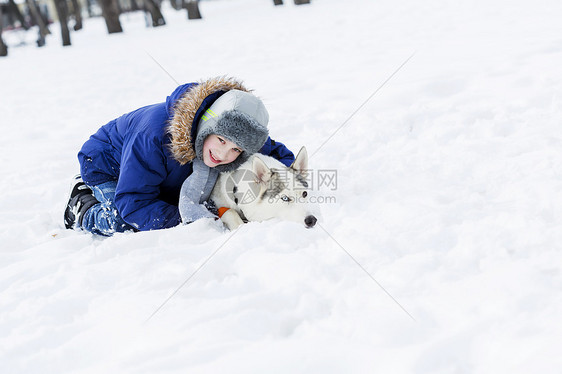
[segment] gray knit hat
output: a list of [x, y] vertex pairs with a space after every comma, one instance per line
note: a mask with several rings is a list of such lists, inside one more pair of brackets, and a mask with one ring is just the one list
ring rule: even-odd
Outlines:
[[269, 115], [262, 101], [250, 93], [238, 90], [230, 90], [218, 98], [202, 116], [199, 122], [195, 142], [196, 155], [199, 159], [203, 160], [203, 143], [207, 136], [214, 134], [223, 136], [234, 143], [242, 149], [242, 153], [232, 163], [215, 166], [215, 169], [221, 172], [234, 170], [247, 160], [249, 156], [257, 152], [262, 148], [268, 137], [268, 131], [267, 127]]

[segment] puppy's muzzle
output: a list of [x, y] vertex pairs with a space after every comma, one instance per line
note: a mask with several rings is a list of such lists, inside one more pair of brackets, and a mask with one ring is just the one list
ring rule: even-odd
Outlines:
[[317, 221], [317, 219], [316, 217], [312, 215], [309, 215], [305, 217], [304, 222], [307, 228], [311, 228], [314, 227]]

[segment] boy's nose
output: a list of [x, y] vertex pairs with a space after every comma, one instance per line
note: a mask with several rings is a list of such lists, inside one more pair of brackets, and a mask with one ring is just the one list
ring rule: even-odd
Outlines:
[[224, 158], [224, 152], [219, 150], [215, 150], [217, 151], [213, 152], [215, 156], [215, 158], [220, 159], [218, 160], [223, 160]]

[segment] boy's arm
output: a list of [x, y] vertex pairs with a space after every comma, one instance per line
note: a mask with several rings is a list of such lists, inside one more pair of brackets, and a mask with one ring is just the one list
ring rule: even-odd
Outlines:
[[266, 142], [259, 152], [265, 155], [271, 156], [277, 159], [285, 165], [289, 166], [294, 162], [295, 158], [294, 154], [282, 143], [274, 140], [269, 137]]
[[123, 145], [120, 169], [120, 175], [117, 183], [115, 203], [118, 210], [125, 221], [141, 231], [173, 227], [181, 223], [178, 208], [159, 199], [160, 191], [160, 186], [166, 177], [166, 158], [159, 140], [140, 133], [136, 133], [126, 140]]

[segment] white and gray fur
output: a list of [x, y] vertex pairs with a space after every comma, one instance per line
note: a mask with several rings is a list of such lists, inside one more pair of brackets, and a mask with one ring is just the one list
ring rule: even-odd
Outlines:
[[[316, 223], [317, 219], [311, 212], [308, 200], [310, 189], [306, 181], [308, 162], [306, 148], [302, 147], [292, 165], [287, 167], [277, 160], [271, 157], [258, 154], [253, 155], [235, 171], [225, 173], [221, 173], [211, 194], [211, 198], [218, 207], [230, 208], [221, 218], [230, 230], [236, 228], [245, 221], [263, 221], [274, 218], [300, 223], [311, 229]], [[250, 180], [240, 180], [234, 185], [232, 175], [247, 170], [254, 177]], [[249, 194], [250, 198], [243, 198]]]

